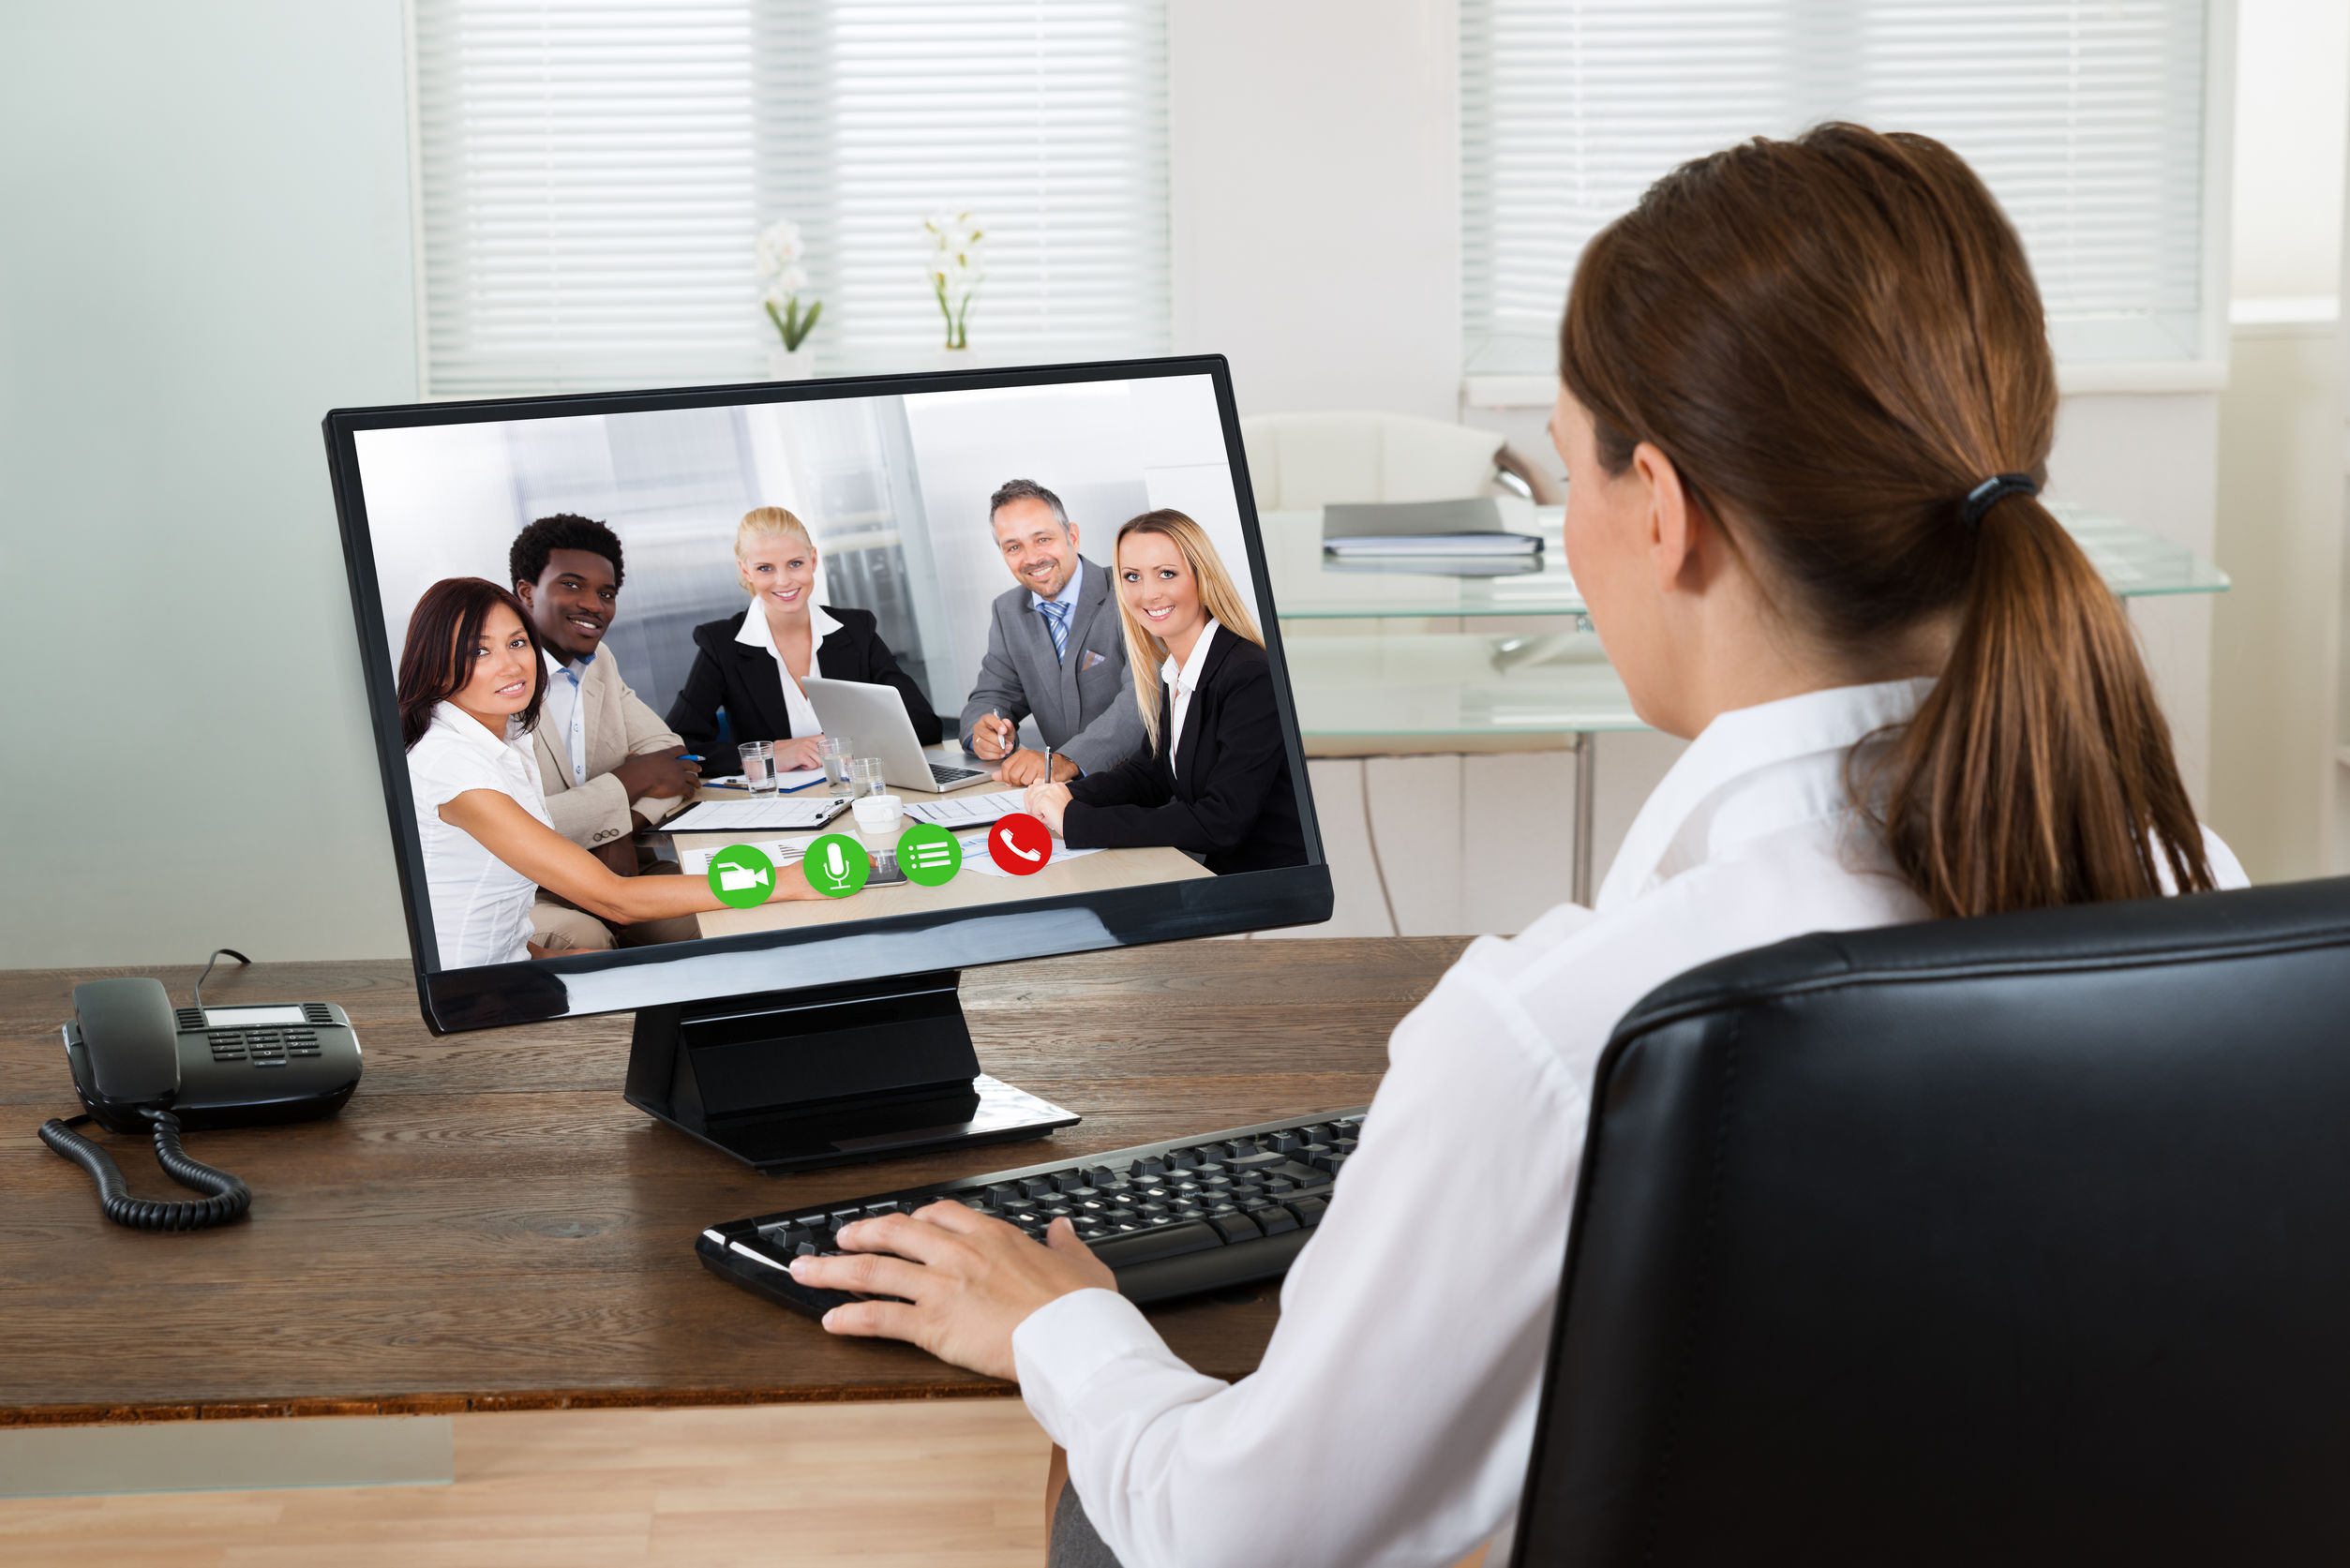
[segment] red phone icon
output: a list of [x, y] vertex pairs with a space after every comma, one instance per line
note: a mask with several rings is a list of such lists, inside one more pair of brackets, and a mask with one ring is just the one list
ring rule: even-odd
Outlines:
[[987, 846], [996, 866], [1012, 875], [1027, 875], [1041, 871], [1052, 858], [1052, 833], [1039, 818], [1025, 813], [1009, 813], [990, 829]]

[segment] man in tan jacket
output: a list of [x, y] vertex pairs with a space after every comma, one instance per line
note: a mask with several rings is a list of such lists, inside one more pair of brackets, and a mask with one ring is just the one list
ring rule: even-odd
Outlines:
[[[623, 572], [621, 541], [606, 525], [570, 513], [535, 520], [518, 534], [510, 549], [509, 575], [546, 650], [546, 690], [532, 742], [549, 816], [556, 830], [594, 853], [621, 876], [676, 871], [675, 865], [640, 858], [633, 837], [675, 811], [698, 786], [698, 765], [683, 756], [684, 744], [628, 686], [601, 642], [614, 614]], [[533, 908], [533, 942], [546, 949], [580, 950], [692, 939], [699, 933], [691, 916], [616, 929], [543, 889]]]

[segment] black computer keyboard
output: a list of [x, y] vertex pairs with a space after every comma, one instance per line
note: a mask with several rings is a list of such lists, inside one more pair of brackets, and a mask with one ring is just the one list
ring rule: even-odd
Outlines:
[[793, 1256], [836, 1253], [835, 1232], [856, 1219], [918, 1209], [944, 1198], [1006, 1219], [1040, 1240], [1053, 1218], [1064, 1216], [1115, 1275], [1120, 1292], [1143, 1304], [1283, 1275], [1325, 1210], [1332, 1183], [1355, 1145], [1365, 1108], [1359, 1108], [1052, 1162], [713, 1225], [696, 1238], [696, 1254], [711, 1273], [814, 1318], [857, 1296], [800, 1286], [786, 1270]]

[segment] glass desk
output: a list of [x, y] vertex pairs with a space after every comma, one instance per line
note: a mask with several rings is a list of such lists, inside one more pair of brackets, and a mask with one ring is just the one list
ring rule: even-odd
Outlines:
[[[1590, 628], [1561, 545], [1562, 511], [1503, 497], [1504, 525], [1545, 538], [1539, 570], [1512, 575], [1470, 577], [1334, 566], [1322, 556], [1320, 511], [1265, 513], [1259, 518], [1308, 754], [1370, 755], [1392, 750], [1465, 752], [1538, 746], [1543, 739], [1564, 741], [1576, 757], [1573, 898], [1590, 903], [1595, 734], [1644, 728]], [[2221, 592], [2230, 581], [2214, 564], [2148, 531], [2107, 515], [2056, 502], [2051, 507], [2118, 597]], [[1330, 622], [1386, 618], [1460, 620], [1462, 631], [1349, 635]], [[1466, 630], [1472, 619], [1557, 618], [1558, 631], [1511, 635]]]
[[[1279, 612], [1283, 620], [1335, 619], [1581, 616], [1586, 607], [1567, 568], [1561, 535], [1563, 509], [1535, 507], [1517, 498], [1499, 498], [1505, 528], [1538, 534], [1546, 541], [1538, 570], [1512, 575], [1468, 577], [1330, 564], [1321, 550], [1322, 514], [1318, 511], [1264, 513], [1259, 519]], [[2058, 502], [2050, 509], [2077, 540], [2118, 595], [2128, 597], [2222, 591], [2230, 585], [2223, 571], [2187, 549], [2115, 517]]]

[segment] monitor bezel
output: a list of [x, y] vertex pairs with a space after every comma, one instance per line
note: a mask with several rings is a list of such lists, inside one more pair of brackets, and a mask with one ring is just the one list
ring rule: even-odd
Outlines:
[[[1331, 916], [1333, 897], [1225, 356], [1210, 354], [776, 382], [452, 401], [332, 410], [322, 422], [369, 709], [423, 1019], [438, 1035], [778, 990], [890, 978], [894, 976], [1322, 922]], [[354, 437], [369, 430], [1199, 375], [1210, 377], [1230, 466], [1309, 859], [1304, 865], [980, 906], [454, 970], [427, 967], [426, 955], [438, 955], [426, 903], [421, 844], [397, 718], [397, 679], [377, 579]], [[788, 980], [760, 957], [788, 951], [795, 957]]]

